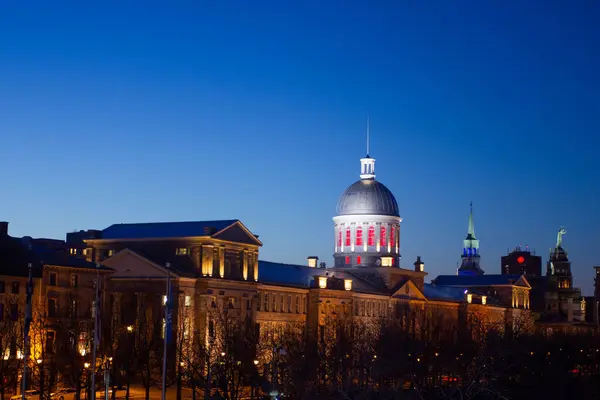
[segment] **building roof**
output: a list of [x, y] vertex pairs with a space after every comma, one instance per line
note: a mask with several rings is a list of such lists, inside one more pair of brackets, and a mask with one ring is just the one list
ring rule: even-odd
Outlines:
[[177, 222], [141, 223], [130, 223], [114, 224], [110, 226], [102, 231], [102, 239], [153, 239], [162, 238], [185, 237], [212, 236], [213, 234], [226, 228], [239, 221], [235, 219], [233, 220], [199, 221]]
[[521, 275], [502, 275], [495, 274], [491, 275], [468, 276], [452, 275], [441, 275], [432, 280], [435, 286], [447, 286], [460, 287], [479, 286], [510, 285], [515, 284], [521, 277]]
[[465, 297], [464, 289], [455, 287], [443, 286], [438, 286], [431, 284], [424, 284], [424, 294], [426, 298], [431, 300], [454, 301], [463, 301]]
[[360, 277], [347, 271], [330, 268], [320, 268], [310, 267], [303, 265], [279, 263], [267, 261], [259, 260], [259, 281], [266, 284], [306, 288], [313, 286], [314, 276], [326, 276], [339, 279], [352, 279], [352, 290], [357, 292], [389, 295], [389, 293], [383, 293], [377, 288]]
[[337, 215], [378, 215], [399, 216], [399, 208], [396, 199], [390, 190], [383, 184], [373, 179], [361, 179], [353, 184], [345, 190], [340, 199], [337, 206]]

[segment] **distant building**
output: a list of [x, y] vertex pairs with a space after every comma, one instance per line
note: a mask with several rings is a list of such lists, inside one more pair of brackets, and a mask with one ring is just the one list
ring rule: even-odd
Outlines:
[[524, 275], [529, 277], [534, 276], [542, 276], [542, 258], [531, 252], [527, 246], [524, 250], [521, 246], [519, 246], [505, 256], [501, 256], [501, 274], [506, 275]]

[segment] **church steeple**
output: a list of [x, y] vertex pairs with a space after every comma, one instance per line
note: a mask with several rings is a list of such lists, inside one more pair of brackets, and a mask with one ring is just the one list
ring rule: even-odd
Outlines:
[[481, 275], [485, 272], [480, 268], [479, 241], [476, 237], [474, 227], [472, 201], [470, 204], [470, 210], [467, 235], [463, 243], [463, 252], [461, 258], [462, 260], [460, 268], [458, 270], [458, 275]]
[[370, 148], [370, 123], [367, 117], [367, 133], [366, 138], [367, 136], [366, 147], [366, 157], [360, 159], [361, 165], [361, 171], [360, 178], [363, 180], [371, 180], [375, 179], [375, 159], [369, 156]]

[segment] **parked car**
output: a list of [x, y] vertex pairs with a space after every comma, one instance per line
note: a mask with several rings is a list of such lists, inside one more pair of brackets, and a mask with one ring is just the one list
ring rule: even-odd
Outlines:
[[[39, 390], [28, 390], [26, 391], [25, 392], [25, 398], [28, 400], [38, 400], [39, 398]], [[13, 396], [12, 395], [11, 400], [21, 400], [23, 396], [22, 397], [22, 393], [17, 395]]]
[[75, 398], [76, 390], [77, 389], [71, 388], [60, 388], [55, 392], [50, 394], [50, 400], [72, 400]]

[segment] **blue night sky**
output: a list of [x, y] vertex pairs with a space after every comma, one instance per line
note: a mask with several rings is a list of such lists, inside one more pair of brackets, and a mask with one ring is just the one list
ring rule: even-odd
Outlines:
[[417, 255], [423, 256], [429, 276], [454, 273], [467, 227], [469, 201], [474, 203], [476, 233], [481, 242], [482, 266], [489, 273], [500, 273], [500, 256], [521, 243], [536, 249], [546, 262], [560, 225], [566, 226], [565, 245], [573, 262], [575, 284], [591, 294], [594, 264], [600, 264], [600, 107], [598, 97], [600, 90], [600, 2], [590, 1], [271, 1], [94, 2], [68, 1], [21, 2], [8, 0], [0, 4], [0, 113], [2, 192], [0, 199], [0, 220], [10, 221], [10, 235], [61, 238], [75, 229], [104, 228], [113, 223], [239, 218], [264, 241], [261, 259], [304, 264], [306, 256], [317, 255], [331, 266], [333, 249], [333, 218], [339, 195], [359, 176], [359, 158], [365, 154], [366, 116], [371, 116], [371, 155], [377, 159], [376, 176], [395, 193], [403, 217], [401, 243], [404, 267], [410, 268]]

